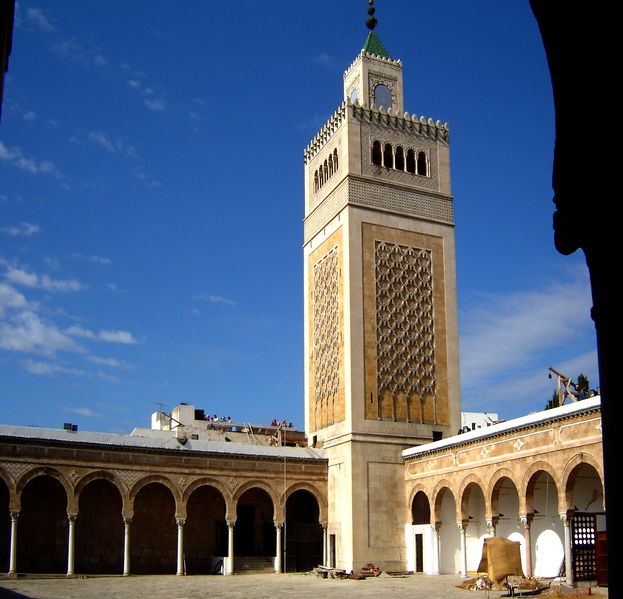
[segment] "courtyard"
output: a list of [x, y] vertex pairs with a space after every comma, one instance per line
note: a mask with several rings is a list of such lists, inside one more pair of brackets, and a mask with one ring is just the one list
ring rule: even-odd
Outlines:
[[[95, 599], [171, 599], [202, 599], [222, 597], [248, 599], [287, 597], [321, 596], [325, 599], [355, 597], [360, 598], [373, 597], [431, 599], [468, 599], [472, 597], [499, 597], [505, 595], [503, 591], [474, 592], [457, 588], [463, 579], [458, 575], [442, 575], [436, 576], [414, 575], [399, 577], [381, 577], [358, 580], [321, 579], [312, 574], [249, 574], [234, 576], [175, 576], [171, 575], [122, 577], [114, 576], [81, 577], [70, 579], [59, 577], [32, 576], [0, 580], [0, 598], [5, 599], [81, 599], [88, 597]], [[608, 597], [606, 588], [593, 589], [592, 595], [600, 597]]]

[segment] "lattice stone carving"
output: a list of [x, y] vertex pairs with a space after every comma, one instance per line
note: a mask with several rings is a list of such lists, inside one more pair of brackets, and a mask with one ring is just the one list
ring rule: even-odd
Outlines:
[[339, 296], [340, 278], [339, 253], [337, 245], [313, 266], [313, 371], [314, 377], [313, 381], [314, 401], [318, 410], [323, 411], [332, 406], [338, 395], [340, 387], [340, 344], [341, 340], [340, 325]]
[[433, 314], [433, 280], [431, 251], [377, 240], [375, 246], [376, 318], [377, 340], [377, 382], [379, 399], [389, 393], [395, 403], [401, 393], [407, 400], [416, 397], [421, 400], [424, 396], [435, 397], [436, 392]]

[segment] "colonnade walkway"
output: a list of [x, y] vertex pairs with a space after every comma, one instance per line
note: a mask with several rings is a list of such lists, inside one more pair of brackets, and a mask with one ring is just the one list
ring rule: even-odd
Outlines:
[[[464, 580], [458, 575], [410, 575], [402, 577], [382, 577], [360, 580], [321, 579], [312, 574], [250, 574], [235, 576], [175, 576], [171, 575], [122, 577], [118, 576], [104, 576], [68, 579], [63, 577], [49, 578], [37, 576], [0, 580], [0, 599], [83, 599], [90, 596], [99, 599], [117, 599], [130, 596], [134, 599], [203, 599], [214, 598], [249, 599], [289, 597], [321, 596], [325, 599], [356, 597], [361, 598], [390, 597], [394, 599], [470, 599], [474, 597], [499, 597], [503, 595], [503, 591], [477, 592], [456, 588]], [[592, 594], [603, 599], [608, 597], [607, 588], [593, 589]]]

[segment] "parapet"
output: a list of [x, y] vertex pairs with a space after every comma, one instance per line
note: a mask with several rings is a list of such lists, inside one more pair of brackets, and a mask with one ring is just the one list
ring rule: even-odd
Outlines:
[[386, 57], [367, 52], [363, 48], [348, 68], [344, 72], [343, 78], [345, 79], [353, 68], [360, 62], [363, 57], [365, 57], [387, 64], [385, 65], [393, 66], [397, 68], [402, 68], [402, 63], [400, 59], [395, 60], [390, 58]]
[[440, 141], [449, 144], [449, 125], [423, 116], [411, 115], [407, 112], [399, 114], [395, 111], [390, 110], [385, 110], [382, 106], [378, 108], [373, 105], [368, 107], [357, 101], [353, 104], [347, 103], [352, 110], [353, 117], [359, 120], [373, 123], [388, 128], [405, 130], [413, 133]]
[[408, 131], [415, 134], [449, 144], [449, 125], [423, 116], [411, 115], [407, 112], [399, 114], [391, 110], [385, 110], [382, 106], [378, 108], [373, 105], [368, 107], [359, 101], [352, 103], [348, 101], [343, 101], [333, 114], [309, 143], [304, 151], [304, 164], [308, 164], [326, 144], [345, 119], [349, 108], [353, 117], [358, 120], [376, 124], [390, 129]]

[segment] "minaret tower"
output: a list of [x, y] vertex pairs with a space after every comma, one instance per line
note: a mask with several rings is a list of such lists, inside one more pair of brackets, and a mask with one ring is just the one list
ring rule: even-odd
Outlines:
[[405, 569], [405, 525], [411, 523], [404, 484], [403, 449], [455, 434], [459, 427], [460, 414], [453, 202], [450, 189], [449, 132], [447, 125], [404, 112], [402, 62], [391, 57], [376, 33], [373, 0], [369, 0], [368, 36], [362, 49], [344, 75], [344, 101], [305, 149], [304, 283], [305, 287], [305, 421], [310, 444], [325, 447], [329, 460], [329, 520], [327, 524], [329, 564], [351, 571], [371, 562], [387, 569]]

